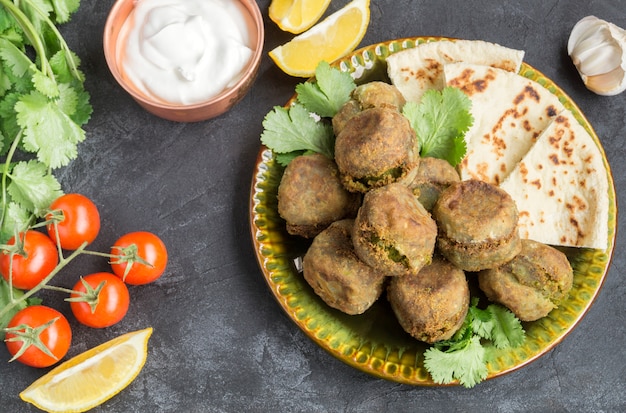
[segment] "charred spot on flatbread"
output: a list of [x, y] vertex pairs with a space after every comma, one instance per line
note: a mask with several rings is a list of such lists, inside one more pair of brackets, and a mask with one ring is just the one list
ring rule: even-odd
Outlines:
[[565, 109], [556, 96], [536, 82], [518, 74], [491, 67], [461, 62], [445, 65], [444, 72], [447, 85], [457, 87], [466, 94], [472, 102], [472, 112], [475, 122], [465, 136], [467, 148], [466, 156], [459, 166], [459, 171], [462, 179], [479, 179], [497, 185], [503, 182], [511, 171], [533, 144], [556, 115]]
[[450, 40], [421, 43], [412, 48], [392, 54], [386, 58], [388, 75], [391, 81], [402, 93], [408, 101], [419, 102], [424, 92], [429, 89], [441, 90], [445, 86], [444, 71], [444, 66], [448, 64], [462, 61], [470, 63], [489, 66], [517, 73], [521, 67], [524, 51], [505, 47], [494, 43], [475, 40]]
[[589, 133], [578, 122], [568, 109], [560, 113], [538, 138], [534, 144], [501, 185], [514, 199], [520, 211], [520, 236], [531, 239], [552, 245], [605, 249], [607, 245], [608, 223], [608, 179], [601, 152]]

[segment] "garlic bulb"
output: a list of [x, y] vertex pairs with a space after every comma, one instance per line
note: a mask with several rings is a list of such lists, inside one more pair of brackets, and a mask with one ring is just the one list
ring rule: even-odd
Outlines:
[[600, 95], [610, 96], [623, 92], [626, 88], [626, 30], [606, 21], [593, 16], [588, 16], [581, 19], [573, 28], [568, 41], [568, 53], [577, 69], [584, 83], [588, 89]]

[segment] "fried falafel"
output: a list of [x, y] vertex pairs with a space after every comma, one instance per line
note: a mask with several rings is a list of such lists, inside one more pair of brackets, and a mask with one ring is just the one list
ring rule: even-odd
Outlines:
[[413, 181], [408, 185], [413, 191], [422, 205], [431, 212], [442, 191], [452, 184], [460, 181], [460, 176], [454, 167], [447, 161], [442, 159], [430, 157], [421, 158], [417, 174]]
[[522, 321], [532, 321], [542, 318], [559, 305], [567, 296], [572, 287], [573, 279], [573, 270], [565, 254], [553, 247], [530, 239], [522, 239], [522, 251], [509, 262], [496, 268], [481, 271], [478, 275], [479, 287], [490, 300], [501, 304], [508, 308]]
[[358, 86], [352, 91], [350, 100], [343, 105], [332, 120], [333, 128], [336, 135], [341, 131], [349, 119], [362, 111], [375, 107], [386, 107], [400, 112], [406, 102], [403, 96], [395, 86], [381, 81], [372, 81]]
[[396, 110], [385, 107], [380, 108], [376, 107], [362, 111], [350, 118], [336, 138], [335, 145], [335, 160], [340, 171], [342, 184], [351, 192], [366, 192], [372, 188], [380, 187], [395, 182], [408, 183], [412, 181], [417, 173], [420, 161], [419, 148], [419, 142], [409, 120]]
[[437, 233], [437, 228], [435, 222], [409, 189], [404, 185], [395, 183], [379, 188], [373, 189], [365, 194], [354, 224], [353, 241], [356, 253], [365, 263], [378, 270], [391, 276], [402, 276], [419, 272], [422, 267], [430, 263], [434, 252]]
[[333, 222], [345, 218], [354, 218], [361, 201], [360, 195], [351, 193], [345, 189], [341, 183], [337, 166], [332, 160], [321, 154], [300, 155], [291, 161], [285, 169], [278, 188], [278, 213], [285, 220], [288, 233], [311, 239]]
[[364, 313], [379, 297], [383, 291], [385, 275], [362, 262], [355, 254], [352, 239], [353, 219], [345, 219], [333, 223], [326, 229], [316, 236], [303, 259], [303, 274], [304, 278], [322, 300], [330, 306], [351, 315]]
[[479, 180], [467, 180], [452, 184], [442, 192], [433, 209], [433, 216], [437, 223], [438, 229], [437, 248], [451, 263], [466, 271], [477, 271], [499, 266], [509, 261], [521, 251], [521, 242], [518, 231], [518, 210], [510, 195], [496, 186]]
[[391, 277], [387, 289], [387, 297], [392, 309], [403, 329], [416, 339], [428, 343], [432, 343], [451, 338], [462, 325], [468, 311], [470, 302], [470, 289], [464, 272], [440, 256], [435, 255], [431, 264], [424, 267], [417, 273], [401, 277]]

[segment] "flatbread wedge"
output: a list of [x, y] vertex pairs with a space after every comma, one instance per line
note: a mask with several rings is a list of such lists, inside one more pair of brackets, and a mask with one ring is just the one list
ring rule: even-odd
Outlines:
[[444, 65], [445, 84], [458, 88], [468, 96], [472, 103], [471, 111], [474, 118], [474, 123], [465, 135], [467, 149], [466, 156], [459, 166], [459, 172], [462, 180], [478, 179], [498, 186], [533, 145], [537, 138], [559, 113], [566, 109], [556, 96], [536, 82], [518, 74], [487, 66], [460, 62]]
[[447, 63], [462, 62], [491, 66], [517, 73], [521, 66], [524, 55], [524, 51], [505, 47], [497, 44], [479, 40], [462, 40], [448, 39], [444, 40], [419, 44], [412, 48], [388, 56], [386, 60], [388, 74], [391, 81], [400, 91], [407, 101], [419, 102], [423, 94], [426, 90], [434, 88], [440, 91], [445, 85], [442, 67]]
[[500, 187], [511, 195], [518, 206], [520, 236], [552, 245], [595, 248], [603, 250], [607, 248], [609, 203], [608, 192], [609, 182], [601, 151], [591, 136], [578, 122], [569, 110], [564, 110], [548, 127], [503, 183]]

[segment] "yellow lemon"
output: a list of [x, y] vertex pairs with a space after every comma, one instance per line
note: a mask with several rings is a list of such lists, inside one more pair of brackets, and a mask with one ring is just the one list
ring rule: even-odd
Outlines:
[[305, 32], [295, 37], [290, 41], [270, 51], [269, 55], [281, 70], [290, 75], [301, 77], [311, 77], [320, 61], [332, 62], [353, 51], [363, 38], [369, 24], [370, 15], [369, 0], [354, 0]]
[[330, 4], [330, 0], [272, 0], [269, 9], [269, 18], [276, 23], [282, 30], [297, 34], [301, 33], [313, 26], [322, 16]]
[[61, 364], [33, 383], [19, 395], [23, 400], [49, 412], [83, 412], [92, 408], [111, 398], [131, 383], [141, 370], [146, 360], [148, 339], [152, 333], [152, 327], [122, 335], [72, 358]]

